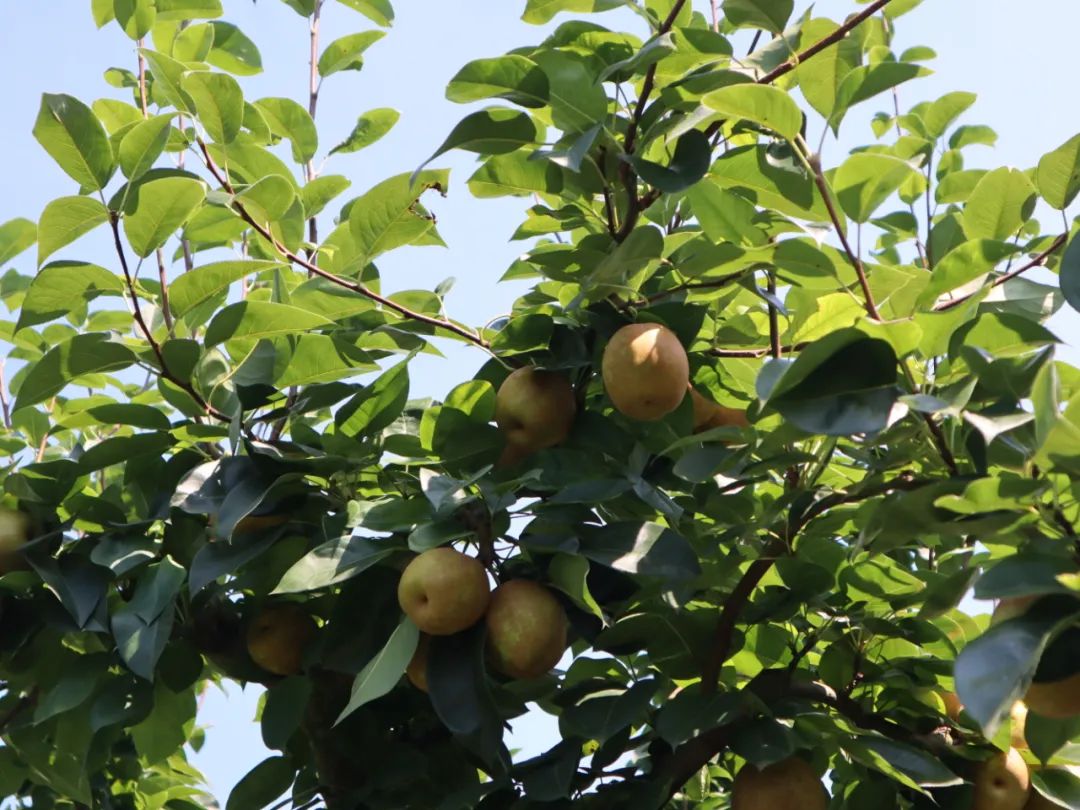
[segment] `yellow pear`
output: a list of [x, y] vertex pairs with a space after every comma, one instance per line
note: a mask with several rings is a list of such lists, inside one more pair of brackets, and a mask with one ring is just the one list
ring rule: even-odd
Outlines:
[[[1054, 681], [1041, 681], [1032, 683], [1023, 699], [1027, 709], [1046, 717], [1056, 719], [1066, 719], [1080, 715], [1080, 671], [1068, 677]], [[1040, 597], [1036, 595], [1003, 599], [998, 604], [992, 614], [992, 624], [996, 624], [1021, 615]]]
[[419, 638], [417, 647], [406, 669], [405, 673], [409, 681], [418, 689], [424, 692], [428, 692], [427, 675], [427, 667], [430, 636], [422, 633]]
[[954, 722], [958, 721], [960, 715], [963, 709], [963, 705], [958, 696], [953, 692], [942, 689], [939, 694], [945, 706], [946, 716]]
[[1029, 596], [1006, 598], [1000, 600], [993, 610], [991, 618], [991, 624], [994, 625], [1023, 614], [1040, 596]]
[[822, 784], [813, 768], [804, 760], [798, 757], [793, 757], [760, 769], [747, 763], [737, 774], [732, 790], [731, 810], [827, 810], [828, 799]]
[[567, 618], [560, 603], [544, 586], [532, 581], [519, 579], [506, 582], [494, 590], [486, 618], [489, 661], [499, 671], [515, 679], [532, 679], [549, 672], [560, 660], [567, 645]]
[[674, 333], [662, 325], [650, 323], [625, 325], [613, 335], [604, 351], [602, 361], [602, 375], [605, 388], [615, 408], [630, 418], [645, 421], [658, 420], [678, 407], [686, 395], [689, 383], [689, 364], [685, 350]]
[[976, 768], [973, 780], [974, 788], [972, 810], [1023, 810], [1028, 799], [1030, 786], [1030, 776], [1026, 763], [1016, 749], [1010, 748], [1008, 752], [998, 752], [988, 759], [980, 762]]
[[747, 427], [749, 422], [744, 411], [723, 406], [714, 402], [697, 392], [694, 388], [690, 387], [690, 394], [693, 406], [693, 429], [695, 433], [714, 428], [731, 426], [740, 427]]
[[576, 404], [573, 389], [565, 374], [526, 367], [515, 370], [504, 380], [497, 393], [495, 409], [495, 420], [507, 441], [503, 463], [511, 463], [535, 451], [554, 446], [564, 441], [571, 431], [576, 411]]
[[282, 603], [269, 606], [260, 611], [249, 624], [246, 636], [248, 651], [253, 661], [263, 669], [274, 674], [286, 676], [301, 673], [305, 648], [315, 637], [317, 630], [317, 622], [297, 603]]
[[398, 588], [398, 600], [402, 609], [421, 631], [430, 635], [452, 635], [473, 625], [484, 615], [491, 597], [486, 571], [478, 560], [448, 547], [440, 547], [423, 552], [412, 560], [402, 573]]
[[1011, 744], [1013, 748], [1020, 750], [1028, 750], [1028, 745], [1025, 736], [1025, 729], [1028, 712], [1028, 708], [1023, 701], [1016, 701], [1010, 711], [1010, 726]]

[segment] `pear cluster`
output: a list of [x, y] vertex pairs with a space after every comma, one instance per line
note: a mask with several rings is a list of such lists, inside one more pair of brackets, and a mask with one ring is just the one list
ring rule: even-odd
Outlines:
[[448, 547], [438, 547], [424, 552], [413, 559], [405, 569], [399, 582], [398, 599], [403, 612], [414, 622], [423, 635], [405, 674], [417, 688], [427, 691], [427, 662], [430, 637], [450, 635], [466, 630], [482, 619], [486, 622], [487, 659], [495, 670], [513, 679], [533, 679], [549, 671], [558, 663], [567, 645], [567, 617], [560, 603], [546, 587], [529, 580], [510, 580], [490, 591], [486, 572], [478, 560]]

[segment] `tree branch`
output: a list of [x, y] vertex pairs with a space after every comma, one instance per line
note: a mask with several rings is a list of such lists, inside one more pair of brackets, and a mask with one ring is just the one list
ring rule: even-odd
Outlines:
[[[991, 284], [991, 289], [1002, 285], [1022, 274], [1034, 268], [1044, 266], [1046, 259], [1059, 249], [1067, 242], [1069, 234], [1067, 232], [1058, 236], [1048, 248], [1040, 253], [1027, 263], [1009, 272], [996, 277]], [[933, 311], [946, 311], [962, 304], [979, 293], [972, 293], [934, 306]]]
[[149, 117], [146, 72], [146, 62], [142, 53], [143, 41], [141, 38], [137, 41], [138, 55], [138, 85], [142, 116], [145, 119]]
[[172, 315], [170, 309], [167, 271], [162, 248], [157, 248], [156, 254], [161, 292], [161, 310], [164, 322], [171, 337], [174, 327]]
[[[715, 348], [708, 350], [708, 354], [715, 357], [742, 358], [760, 358], [770, 354], [773, 350], [772, 346], [765, 348], [744, 349], [726, 348]], [[801, 343], [782, 345], [779, 347], [781, 354], [788, 354], [800, 351], [809, 345], [806, 341]]]
[[[318, 67], [320, 25], [323, 0], [316, 0], [311, 19], [310, 28], [309, 87], [309, 103], [308, 110], [313, 122], [316, 116], [320, 86]], [[308, 257], [314, 261], [318, 237], [317, 217], [311, 216], [308, 222], [308, 237], [313, 246]], [[305, 180], [310, 183], [317, 175], [313, 157], [305, 166]]]
[[[257, 221], [239, 201], [233, 200], [232, 208], [282, 256], [290, 262], [343, 288], [361, 295], [400, 315], [404, 318], [417, 321], [452, 333], [486, 350], [490, 350], [490, 343], [480, 335], [450, 321], [430, 316], [417, 312], [375, 292], [359, 282], [354, 282], [322, 269], [312, 262], [292, 252], [277, 240], [267, 226]], [[231, 183], [214, 162], [204, 141], [197, 139], [197, 143], [208, 169], [225, 191], [233, 195], [234, 191]]]

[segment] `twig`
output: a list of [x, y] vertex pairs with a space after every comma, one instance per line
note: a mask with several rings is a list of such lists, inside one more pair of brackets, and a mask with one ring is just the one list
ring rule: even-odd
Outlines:
[[[773, 350], [773, 346], [766, 348], [745, 349], [723, 348], [717, 348], [709, 349], [707, 353], [712, 356], [717, 357], [740, 358], [760, 358], [770, 354]], [[801, 343], [781, 345], [779, 348], [780, 354], [787, 354], [800, 351], [809, 345], [806, 341]]]
[[742, 278], [749, 272], [751, 268], [745, 268], [710, 281], [702, 282], [686, 282], [651, 295], [634, 303], [636, 305], [643, 305], [657, 301], [681, 292], [702, 289], [722, 288]]
[[142, 53], [143, 43], [143, 39], [140, 38], [137, 42], [138, 64], [138, 84], [142, 115], [144, 119], [149, 118], [148, 105], [148, 100], [146, 76], [146, 62]]
[[3, 421], [4, 425], [9, 431], [12, 427], [10, 404], [5, 379], [5, 372], [6, 358], [0, 358], [0, 409], [2, 409]]
[[[918, 225], [914, 201], [909, 204], [909, 210], [916, 224], [915, 243], [920, 262], [924, 269], [929, 269], [926, 256], [924, 252], [923, 245], [918, 232]], [[898, 139], [903, 136], [899, 121], [900, 113], [899, 95], [897, 87], [892, 88], [895, 116], [894, 121], [895, 129]], [[887, 17], [883, 14], [883, 20], [888, 28], [888, 22]], [[930, 226], [928, 222], [927, 228], [929, 233]], [[829, 131], [827, 126], [825, 132]]]
[[[320, 87], [320, 83], [318, 71], [318, 57], [321, 15], [323, 0], [316, 0], [311, 18], [310, 29], [309, 86], [309, 104], [308, 109], [313, 121], [316, 116]], [[317, 252], [318, 234], [317, 218], [313, 216], [308, 219], [308, 239], [313, 244], [308, 258], [315, 260]], [[310, 183], [316, 176], [317, 172], [312, 157], [305, 166], [305, 180]]]
[[[1034, 268], [1043, 266], [1047, 258], [1063, 246], [1068, 239], [1068, 233], [1063, 233], [1056, 238], [1052, 244], [1029, 262], [1014, 270], [996, 277], [990, 286], [994, 288], [1002, 285], [1022, 274]], [[945, 311], [960, 305], [976, 295], [978, 293], [973, 293], [942, 303], [934, 307], [932, 311]]]
[[[364, 296], [408, 319], [417, 321], [453, 333], [486, 350], [490, 349], [489, 341], [450, 321], [422, 314], [382, 296], [360, 283], [343, 278], [321, 268], [312, 262], [291, 251], [277, 240], [268, 227], [256, 220], [239, 201], [233, 200], [233, 209], [281, 255], [290, 262], [343, 288]], [[196, 140], [208, 169], [222, 188], [230, 194], [234, 193], [231, 183], [214, 162], [204, 141]]]
[[766, 270], [767, 280], [767, 289], [771, 297], [767, 302], [769, 322], [770, 350], [771, 356], [775, 359], [780, 359], [782, 349], [780, 341], [779, 326], [779, 314], [777, 308], [771, 299], [776, 297], [777, 287], [775, 275], [771, 270]]
[[927, 162], [926, 173], [925, 209], [927, 233], [928, 236], [926, 244], [926, 269], [932, 271], [934, 267], [934, 260], [932, 243], [929, 237], [933, 226], [932, 197], [931, 189], [932, 185], [933, 150], [931, 149]]
[[711, 27], [714, 32], [719, 32], [719, 16], [720, 18], [719, 10], [720, 0], [711, 0]]
[[934, 443], [946, 466], [954, 477], [959, 475], [959, 470], [957, 462], [949, 446], [946, 438], [939, 424], [933, 420], [932, 415], [924, 413], [923, 418], [929, 429]]
[[170, 311], [169, 294], [167, 272], [164, 256], [162, 248], [157, 248], [156, 254], [159, 276], [159, 282], [161, 290], [161, 310], [164, 322], [171, 337], [174, 327], [172, 315]]

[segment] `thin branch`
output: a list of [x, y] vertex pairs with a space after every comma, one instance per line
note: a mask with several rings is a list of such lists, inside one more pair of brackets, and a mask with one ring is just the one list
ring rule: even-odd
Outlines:
[[[233, 209], [281, 255], [290, 262], [343, 288], [359, 294], [408, 319], [417, 321], [452, 333], [486, 350], [490, 350], [490, 343], [481, 336], [450, 321], [422, 314], [382, 296], [360, 283], [343, 278], [321, 268], [312, 262], [294, 253], [276, 239], [268, 227], [256, 220], [239, 201], [233, 200]], [[230, 194], [234, 193], [231, 183], [214, 162], [204, 141], [198, 138], [197, 142], [208, 169], [222, 188]]]
[[745, 269], [731, 273], [711, 281], [701, 282], [687, 282], [651, 295], [634, 303], [635, 305], [642, 306], [663, 299], [681, 292], [702, 289], [711, 289], [725, 287], [743, 277], [749, 272], [750, 268]]
[[949, 446], [946, 438], [939, 424], [935, 422], [931, 414], [924, 413], [923, 416], [925, 422], [930, 431], [934, 443], [946, 466], [954, 477], [959, 475], [959, 468], [956, 459]]
[[146, 75], [146, 62], [142, 53], [143, 41], [141, 38], [137, 41], [138, 55], [138, 84], [142, 115], [144, 119], [149, 118], [148, 103], [148, 99]]
[[[310, 27], [309, 82], [309, 100], [308, 111], [313, 121], [316, 116], [319, 97], [320, 84], [318, 68], [320, 25], [323, 0], [316, 0], [311, 19]], [[313, 216], [308, 219], [308, 239], [313, 245], [308, 257], [314, 260], [318, 241], [318, 234], [317, 217]], [[313, 157], [305, 166], [305, 180], [310, 183], [317, 174]]]
[[932, 243], [930, 239], [930, 235], [933, 223], [932, 196], [932, 184], [933, 150], [931, 149], [930, 155], [927, 161], [926, 174], [927, 183], [925, 194], [925, 209], [927, 233], [926, 252], [926, 269], [932, 271], [934, 267], [934, 260]]
[[[922, 241], [919, 236], [917, 218], [914, 200], [909, 205], [909, 210], [916, 224], [915, 241], [916, 248], [921, 264], [924, 269], [929, 269]], [[903, 134], [899, 123], [900, 111], [899, 95], [896, 85], [892, 88], [895, 116], [894, 121], [896, 134], [899, 139]], [[887, 17], [883, 16], [883, 20], [887, 21]], [[824, 132], [828, 132], [828, 127], [826, 127]], [[929, 222], [927, 226], [929, 234]]]
[[719, 32], [719, 22], [720, 16], [719, 12], [720, 0], [711, 0], [711, 27], [714, 32]]
[[[746, 349], [724, 348], [714, 348], [707, 351], [707, 354], [715, 357], [738, 358], [760, 358], [770, 354], [773, 350], [772, 346], [765, 348]], [[806, 341], [801, 343], [781, 345], [779, 348], [780, 354], [787, 354], [800, 351], [810, 344]]]
[[3, 423], [5, 427], [10, 430], [12, 426], [9, 397], [5, 380], [5, 372], [6, 358], [0, 358], [0, 409], [2, 409]]
[[[1022, 274], [1034, 268], [1044, 266], [1046, 260], [1069, 240], [1067, 232], [1058, 236], [1050, 246], [1027, 263], [1009, 272], [996, 277], [990, 286], [994, 288], [1002, 285]], [[942, 303], [934, 307], [934, 311], [945, 311], [960, 305], [979, 293], [973, 293]]]
[[161, 293], [161, 310], [164, 322], [170, 335], [170, 337], [173, 333], [174, 327], [172, 315], [170, 311], [169, 293], [167, 273], [163, 250], [161, 247], [156, 250], [156, 255]]
[[[771, 299], [767, 301], [769, 322], [770, 350], [770, 354], [775, 359], [781, 358], [782, 347], [780, 342], [779, 323], [779, 312]], [[777, 290], [775, 274], [771, 270], [766, 270], [767, 280], [767, 289], [770, 294], [771, 298], [775, 298]]]

